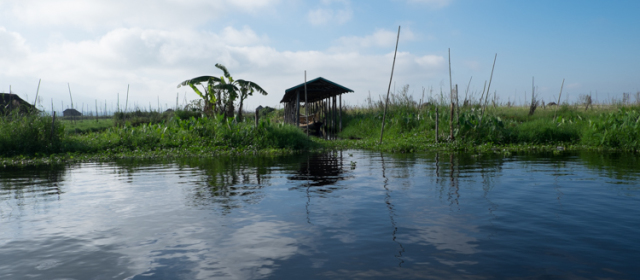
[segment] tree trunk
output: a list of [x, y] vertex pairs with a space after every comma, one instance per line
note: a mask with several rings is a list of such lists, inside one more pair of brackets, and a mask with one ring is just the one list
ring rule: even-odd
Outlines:
[[238, 122], [242, 122], [242, 116], [243, 100], [245, 99], [241, 98], [239, 105], [238, 114], [237, 116], [237, 120]]

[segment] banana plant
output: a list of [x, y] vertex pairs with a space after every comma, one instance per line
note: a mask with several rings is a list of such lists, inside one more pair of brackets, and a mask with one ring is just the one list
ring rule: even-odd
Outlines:
[[[188, 80], [184, 81], [178, 85], [178, 89], [182, 86], [188, 86], [192, 88], [196, 94], [198, 94], [204, 101], [205, 105], [204, 110], [205, 114], [210, 115], [217, 113], [221, 109], [219, 105], [224, 102], [223, 97], [224, 98], [231, 94], [224, 94], [222, 93], [237, 92], [238, 88], [234, 85], [228, 83], [219, 77], [211, 76], [201, 76]], [[200, 85], [204, 88], [201, 91], [196, 85]]]
[[253, 96], [253, 93], [256, 92], [266, 96], [268, 93], [262, 88], [257, 84], [251, 81], [244, 80], [242, 79], [234, 80], [225, 66], [220, 64], [215, 64], [216, 67], [223, 71], [224, 75], [230, 83], [236, 86], [239, 90], [234, 92], [233, 100], [230, 100], [230, 102], [238, 98], [240, 99], [239, 104], [238, 112], [238, 116], [237, 120], [242, 122], [242, 112], [243, 104], [244, 100], [250, 96]]
[[[223, 76], [218, 77], [214, 76], [203, 76], [184, 81], [178, 85], [178, 88], [182, 86], [190, 86], [204, 101], [205, 105], [204, 112], [209, 115], [216, 114], [214, 115], [222, 114], [225, 116], [233, 116], [233, 104], [236, 99], [240, 98], [238, 120], [242, 120], [242, 112], [243, 102], [248, 96], [252, 96], [255, 91], [267, 96], [267, 92], [254, 82], [243, 80], [242, 79], [234, 80], [225, 66], [221, 64], [217, 64], [214, 66], [223, 72]], [[200, 83], [202, 90], [197, 87]]]

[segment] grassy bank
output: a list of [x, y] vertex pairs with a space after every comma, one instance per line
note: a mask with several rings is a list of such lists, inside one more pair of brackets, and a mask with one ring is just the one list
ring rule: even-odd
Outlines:
[[[450, 131], [450, 108], [446, 102], [416, 102], [404, 92], [390, 97], [383, 143], [379, 142], [384, 102], [368, 100], [363, 106], [347, 107], [343, 114], [343, 131], [338, 135], [342, 140], [327, 141], [313, 137], [308, 142], [306, 135], [295, 127], [281, 123], [282, 111], [274, 111], [263, 117], [257, 128], [249, 117], [244, 123], [221, 117], [204, 117], [189, 111], [170, 113], [146, 113], [142, 112], [119, 113], [108, 119], [63, 120], [57, 119], [52, 126], [52, 118], [47, 116], [14, 114], [0, 117], [0, 164], [46, 163], [131, 157], [140, 158], [165, 158], [210, 156], [214, 154], [280, 154], [312, 149], [364, 149], [397, 152], [418, 152], [430, 150], [455, 150], [509, 153], [523, 151], [595, 150], [639, 152], [640, 148], [640, 106], [613, 104], [596, 106], [586, 110], [578, 104], [539, 108], [531, 116], [529, 107], [506, 106], [498, 104], [484, 108], [477, 104], [460, 107], [453, 118], [453, 140], [449, 139]], [[435, 129], [437, 118], [439, 130], [437, 145]]]
[[[398, 94], [392, 94], [389, 103], [382, 146], [379, 142], [384, 108], [384, 102], [368, 100], [364, 105], [351, 107], [343, 112], [343, 131], [337, 136], [345, 140], [325, 141], [324, 146], [339, 148], [369, 149], [396, 152], [411, 152], [440, 149], [453, 150], [486, 151], [504, 150], [505, 151], [577, 149], [628, 151], [638, 152], [640, 148], [640, 106], [613, 104], [591, 107], [587, 110], [580, 104], [539, 107], [530, 115], [530, 107], [501, 105], [481, 107], [478, 103], [456, 108], [453, 120], [453, 132], [450, 128], [450, 107], [448, 102], [431, 102], [420, 104], [407, 95], [405, 91]], [[439, 132], [437, 136], [440, 144], [435, 144], [436, 134], [436, 118], [438, 122]]]
[[57, 119], [52, 126], [52, 118], [47, 116], [13, 114], [0, 118], [0, 155], [5, 163], [10, 162], [49, 158], [55, 161], [83, 158], [92, 159], [130, 157], [165, 157], [198, 156], [227, 153], [283, 153], [314, 148], [315, 143], [306, 141], [306, 136], [298, 129], [291, 126], [273, 123], [267, 119], [261, 122], [256, 128], [252, 122], [235, 123], [232, 119], [226, 119], [222, 117], [210, 118], [205, 117], [184, 119], [174, 116], [158, 123], [144, 123], [134, 126], [128, 121], [121, 125], [116, 125], [112, 120], [110, 126], [97, 129], [95, 127], [108, 125], [107, 120], [85, 120], [80, 123]]

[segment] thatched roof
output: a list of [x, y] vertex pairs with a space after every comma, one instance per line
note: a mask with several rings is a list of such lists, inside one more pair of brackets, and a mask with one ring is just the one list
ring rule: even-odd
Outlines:
[[[350, 89], [321, 77], [318, 78], [311, 80], [306, 83], [307, 89], [307, 98], [308, 102], [313, 102], [318, 101], [334, 96], [344, 93], [351, 92], [355, 92]], [[304, 103], [304, 90], [305, 84], [303, 83], [286, 90], [285, 94], [280, 102], [291, 102], [296, 100], [297, 93], [300, 92], [300, 101]]]
[[63, 116], [81, 116], [82, 114], [82, 113], [75, 109], [71, 108], [72, 109], [67, 109], [63, 111]]
[[0, 112], [4, 113], [6, 109], [7, 110], [12, 110], [19, 107], [20, 112], [25, 112], [32, 111], [36, 109], [33, 105], [24, 100], [14, 93], [0, 93]]

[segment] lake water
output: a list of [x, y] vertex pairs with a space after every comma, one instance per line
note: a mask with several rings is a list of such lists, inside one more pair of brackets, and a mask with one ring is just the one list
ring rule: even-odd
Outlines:
[[0, 169], [0, 279], [413, 279], [640, 279], [640, 161], [637, 156], [621, 154], [571, 153], [506, 156], [499, 155], [437, 154], [401, 155], [359, 151], [338, 152], [280, 157], [190, 159], [166, 161], [123, 161], [40, 168]]

